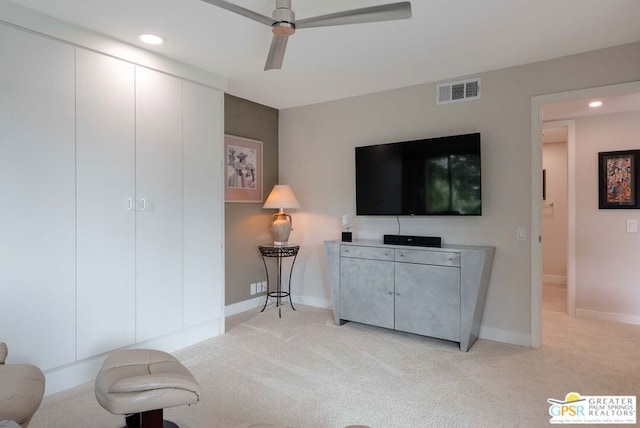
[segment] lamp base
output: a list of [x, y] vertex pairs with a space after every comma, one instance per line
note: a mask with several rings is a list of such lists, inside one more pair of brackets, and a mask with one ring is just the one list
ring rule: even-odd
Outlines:
[[292, 224], [290, 215], [283, 212], [278, 213], [273, 215], [272, 227], [271, 228], [274, 238], [274, 245], [286, 245], [288, 242], [290, 233], [292, 229]]

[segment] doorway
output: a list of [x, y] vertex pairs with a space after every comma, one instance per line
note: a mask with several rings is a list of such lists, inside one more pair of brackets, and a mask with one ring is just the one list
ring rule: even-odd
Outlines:
[[573, 137], [573, 121], [543, 121], [542, 166], [542, 226], [543, 300], [543, 310], [558, 312], [569, 313], [568, 296], [568, 261], [569, 257], [568, 246], [568, 199], [568, 152], [570, 128]]
[[[531, 242], [531, 346], [535, 348], [542, 346], [543, 270], [542, 236], [543, 232], [541, 196], [542, 192], [542, 152], [543, 108], [547, 105], [591, 98], [618, 96], [640, 92], [640, 82], [627, 83], [540, 96], [532, 97], [532, 107], [531, 198], [531, 236], [534, 237]], [[575, 277], [575, 266], [572, 266], [572, 253], [575, 259], [575, 193], [570, 190], [575, 187], [575, 168], [573, 160], [572, 148], [568, 146], [568, 192], [569, 196], [568, 207], [568, 246], [567, 283], [567, 299], [570, 315], [575, 315], [575, 307], [571, 308], [570, 300], [571, 284]]]

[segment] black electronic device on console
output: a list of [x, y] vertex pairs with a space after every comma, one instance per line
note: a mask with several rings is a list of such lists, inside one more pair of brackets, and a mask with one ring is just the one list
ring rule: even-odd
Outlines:
[[441, 237], [420, 236], [400, 235], [384, 235], [384, 244], [413, 246], [430, 247], [441, 248]]

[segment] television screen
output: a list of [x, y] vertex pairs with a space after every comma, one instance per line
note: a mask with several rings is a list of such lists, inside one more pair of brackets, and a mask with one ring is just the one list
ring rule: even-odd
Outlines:
[[458, 215], [482, 215], [481, 187], [480, 133], [403, 142], [360, 147], [355, 148], [356, 170], [356, 201], [357, 215], [437, 215], [441, 216]]

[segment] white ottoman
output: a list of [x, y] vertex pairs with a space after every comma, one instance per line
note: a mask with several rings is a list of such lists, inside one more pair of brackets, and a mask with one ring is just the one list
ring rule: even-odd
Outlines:
[[132, 349], [113, 352], [106, 359], [96, 379], [95, 388], [95, 395], [101, 406], [113, 414], [126, 415], [127, 428], [161, 428], [178, 427], [173, 422], [163, 421], [163, 408], [194, 404], [199, 401], [200, 387], [190, 372], [174, 357], [167, 353], [155, 350]]

